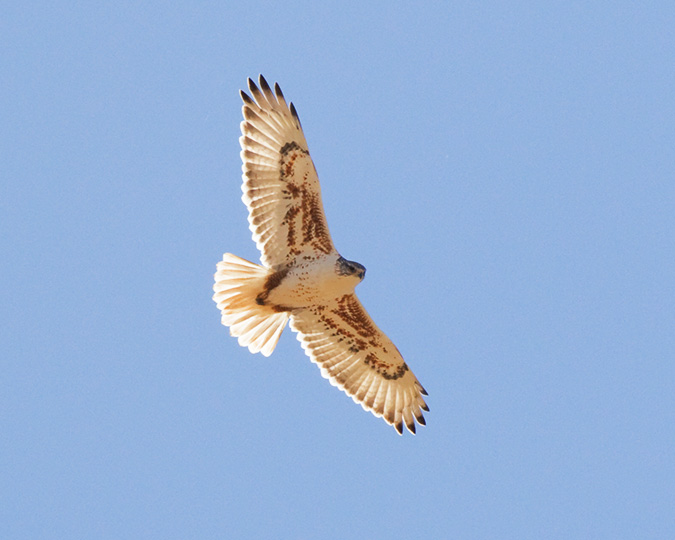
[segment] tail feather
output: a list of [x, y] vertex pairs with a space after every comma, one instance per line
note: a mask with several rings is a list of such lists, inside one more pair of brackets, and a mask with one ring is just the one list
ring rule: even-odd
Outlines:
[[267, 357], [272, 353], [289, 318], [289, 313], [273, 311], [269, 306], [259, 305], [256, 301], [270, 272], [268, 269], [227, 253], [217, 265], [213, 298], [221, 312], [222, 325], [229, 326], [231, 335], [237, 338], [240, 345], [249, 349], [253, 353], [260, 352]]

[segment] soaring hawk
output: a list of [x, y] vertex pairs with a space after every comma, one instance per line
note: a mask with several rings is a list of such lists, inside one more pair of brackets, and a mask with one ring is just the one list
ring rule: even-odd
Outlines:
[[262, 267], [227, 252], [217, 266], [213, 298], [222, 314], [222, 322], [238, 340], [239, 344], [267, 356], [272, 353], [288, 320], [309, 358], [318, 365], [322, 375], [367, 410], [380, 417], [402, 434], [404, 422], [410, 432], [415, 433], [415, 422], [426, 424], [422, 411], [429, 411], [423, 397], [427, 393], [404, 361], [396, 346], [372, 321], [355, 294], [355, 287], [364, 277], [366, 270], [361, 264], [344, 259], [334, 247], [323, 210], [319, 182], [295, 107], [287, 104], [278, 84], [272, 89], [261, 75], [258, 86], [249, 78], [248, 85], [252, 98], [242, 90], [243, 114], [240, 142], [243, 174], [242, 199], [248, 209], [248, 219], [254, 240], [261, 253]]

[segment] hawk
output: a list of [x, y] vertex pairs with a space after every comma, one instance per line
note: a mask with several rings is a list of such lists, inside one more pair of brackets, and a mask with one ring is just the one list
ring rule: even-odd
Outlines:
[[415, 433], [415, 422], [426, 424], [421, 410], [429, 411], [423, 397], [427, 393], [404, 361], [396, 346], [374, 323], [355, 294], [355, 287], [363, 280], [366, 270], [361, 264], [344, 259], [334, 247], [323, 210], [319, 182], [295, 106], [287, 104], [278, 84], [272, 90], [261, 74], [258, 87], [250, 78], [248, 84], [251, 96], [241, 90], [243, 118], [240, 138], [243, 176], [242, 199], [248, 209], [248, 219], [253, 238], [261, 254], [261, 266], [226, 252], [217, 266], [213, 298], [221, 312], [222, 322], [239, 343], [253, 353], [271, 355], [288, 320], [309, 358], [319, 366], [322, 375], [367, 410], [380, 417], [402, 434], [404, 424], [410, 432]]

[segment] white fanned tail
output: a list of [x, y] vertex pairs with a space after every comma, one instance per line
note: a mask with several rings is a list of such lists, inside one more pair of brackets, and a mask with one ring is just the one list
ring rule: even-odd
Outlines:
[[222, 315], [222, 324], [229, 327], [231, 335], [238, 338], [239, 344], [253, 353], [261, 352], [265, 356], [271, 355], [289, 318], [289, 313], [277, 312], [268, 306], [259, 305], [256, 300], [271, 272], [270, 270], [229, 253], [226, 253], [218, 264], [215, 279], [213, 300], [217, 303]]

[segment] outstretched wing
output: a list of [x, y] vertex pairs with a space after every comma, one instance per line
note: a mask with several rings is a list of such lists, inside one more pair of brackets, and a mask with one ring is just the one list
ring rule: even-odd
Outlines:
[[310, 155], [297, 113], [292, 103], [288, 106], [277, 83], [273, 92], [264, 78], [260, 76], [260, 90], [250, 78], [247, 83], [254, 100], [242, 91], [244, 120], [241, 124], [242, 135], [240, 139], [243, 175], [242, 198], [249, 211], [248, 218], [254, 241], [261, 253], [261, 262], [268, 267], [289, 263], [301, 255], [329, 254], [335, 251], [324, 214], [318, 177]]
[[410, 370], [395, 346], [375, 324], [365, 310], [354, 293], [336, 299], [328, 305], [319, 306], [293, 311], [291, 315], [291, 328], [298, 333], [298, 338], [309, 357], [320, 367], [322, 375], [333, 384], [351, 396], [354, 401], [395, 427], [398, 432], [402, 433], [404, 422], [409, 431], [415, 434], [415, 418], [419, 424], [426, 424], [421, 410], [429, 410], [422, 396], [427, 393]]

